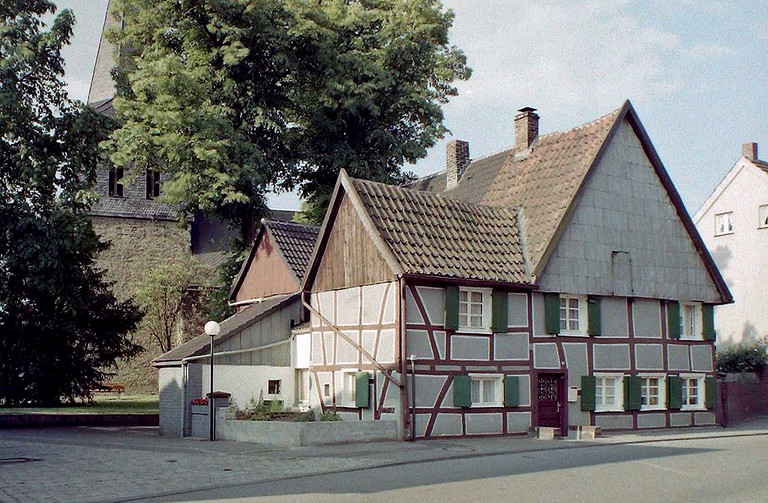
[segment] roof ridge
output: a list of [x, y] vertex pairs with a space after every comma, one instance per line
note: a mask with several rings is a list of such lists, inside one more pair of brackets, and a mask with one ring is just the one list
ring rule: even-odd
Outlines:
[[389, 184], [382, 182], [349, 177], [354, 184], [359, 182], [379, 185], [405, 191], [411, 194], [421, 197], [433, 197], [445, 199], [454, 203], [472, 208], [476, 208], [485, 209], [493, 211], [502, 211], [509, 212], [513, 218], [517, 215], [513, 208], [509, 208], [502, 206], [485, 205], [466, 201], [448, 196], [444, 193], [432, 192], [409, 188], [399, 185]]
[[284, 225], [300, 227], [313, 230], [319, 230], [319, 226], [314, 224], [283, 220], [267, 218], [266, 217], [261, 220], [267, 225], [273, 225], [277, 224], [277, 226]]
[[538, 135], [536, 140], [547, 137], [559, 134], [563, 134], [574, 131], [593, 126], [598, 123], [611, 117], [619, 114], [623, 108], [623, 106], [612, 111], [597, 118], [576, 126], [569, 128], [557, 131], [550, 132], [545, 134]]

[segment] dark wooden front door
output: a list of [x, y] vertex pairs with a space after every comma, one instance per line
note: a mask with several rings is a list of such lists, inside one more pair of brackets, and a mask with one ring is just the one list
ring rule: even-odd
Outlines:
[[562, 387], [562, 375], [558, 374], [538, 374], [537, 393], [538, 426], [561, 428], [561, 409]]

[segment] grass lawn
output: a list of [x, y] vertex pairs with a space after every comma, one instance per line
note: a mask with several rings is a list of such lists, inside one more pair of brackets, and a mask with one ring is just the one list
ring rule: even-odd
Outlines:
[[38, 407], [0, 408], [0, 414], [54, 413], [92, 413], [103, 414], [116, 413], [159, 412], [159, 395], [133, 395], [110, 393], [95, 393], [94, 398], [94, 403], [68, 404], [57, 407]]

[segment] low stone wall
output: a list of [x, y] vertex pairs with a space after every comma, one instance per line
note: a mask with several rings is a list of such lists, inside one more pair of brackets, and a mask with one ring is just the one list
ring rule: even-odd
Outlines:
[[0, 414], [0, 428], [58, 427], [81, 426], [159, 426], [159, 413], [122, 413], [106, 414], [84, 413], [26, 413], [24, 414]]
[[287, 447], [310, 446], [391, 440], [397, 440], [397, 421], [344, 421], [310, 422], [254, 421], [228, 419], [225, 411], [218, 411], [216, 423], [216, 434], [218, 439], [250, 442]]
[[719, 421], [721, 425], [728, 426], [752, 418], [768, 414], [768, 370], [764, 370], [755, 374], [750, 373], [740, 374], [728, 374], [718, 382], [720, 405], [720, 414]]

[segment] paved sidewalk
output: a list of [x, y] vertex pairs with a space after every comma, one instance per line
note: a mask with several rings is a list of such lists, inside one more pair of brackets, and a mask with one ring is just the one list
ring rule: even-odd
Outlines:
[[736, 436], [768, 435], [768, 417], [730, 428], [690, 428], [610, 434], [592, 441], [561, 440], [541, 441], [526, 437], [447, 439], [412, 442], [387, 442], [287, 449], [274, 449], [255, 444], [221, 441], [213, 443], [199, 440], [161, 437], [154, 428], [63, 428], [28, 430], [0, 430], [0, 502], [77, 502], [126, 501], [156, 495], [166, 495], [198, 489], [213, 488], [386, 466], [395, 466], [428, 461], [551, 450], [590, 448], [608, 445]]

